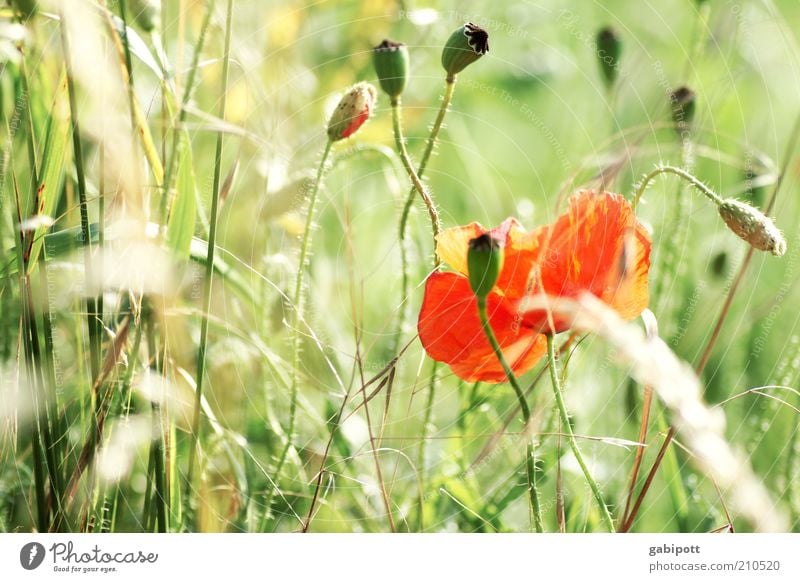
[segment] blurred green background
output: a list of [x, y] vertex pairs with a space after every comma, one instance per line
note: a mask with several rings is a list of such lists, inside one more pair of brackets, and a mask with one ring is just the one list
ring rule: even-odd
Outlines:
[[[197, 486], [198, 529], [230, 531], [295, 531], [308, 511], [319, 467], [344, 393], [351, 396], [330, 448], [311, 531], [388, 531], [370, 443], [370, 422], [398, 531], [528, 531], [523, 445], [514, 395], [507, 385], [464, 385], [444, 367], [435, 394], [428, 391], [432, 364], [408, 329], [388, 400], [386, 386], [371, 400], [369, 421], [363, 412], [361, 386], [388, 366], [401, 291], [397, 220], [410, 185], [394, 152], [388, 98], [380, 94], [375, 115], [354, 138], [334, 147], [334, 162], [321, 191], [307, 285], [307, 319], [314, 333], [304, 338], [297, 448], [276, 491], [271, 474], [284, 434], [287, 414], [288, 306], [279, 292], [291, 293], [304, 217], [303, 190], [295, 180], [313, 174], [326, 141], [325, 122], [343, 90], [360, 80], [376, 83], [370, 49], [386, 37], [408, 44], [413, 68], [403, 99], [404, 127], [411, 156], [418, 160], [445, 86], [440, 48], [452, 31], [471, 20], [490, 33], [490, 53], [459, 75], [451, 108], [426, 177], [446, 227], [477, 221], [491, 227], [514, 215], [529, 229], [556, 217], [565, 196], [607, 175], [605, 187], [631, 197], [636, 181], [661, 162], [687, 166], [715, 191], [763, 207], [774, 187], [800, 107], [800, 5], [795, 0], [454, 2], [341, 1], [321, 2], [235, 0], [222, 175], [238, 161], [238, 174], [219, 216], [219, 255], [237, 275], [215, 279], [206, 396], [224, 431], [205, 430], [203, 471]], [[687, 362], [698, 362], [747, 247], [724, 227], [710, 203], [673, 177], [660, 177], [648, 191], [639, 213], [653, 233], [652, 302], [662, 338]], [[754, 256], [703, 376], [706, 400], [714, 405], [756, 386], [779, 385], [797, 388], [800, 357], [798, 277], [800, 166], [795, 152], [772, 213], [790, 245], [786, 257]], [[568, 360], [567, 397], [577, 433], [600, 438], [580, 443], [613, 511], [622, 511], [634, 451], [613, 439], [637, 440], [642, 393], [603, 342], [586, 337]], [[800, 524], [798, 392], [774, 392], [785, 402], [750, 394], [723, 404], [730, 443], [743, 451], [797, 532]], [[669, 454], [634, 526], [635, 531], [709, 531], [727, 523], [717, 492], [680, 445]], [[556, 529], [556, 465], [563, 471], [567, 531], [603, 530], [590, 492], [565, 444], [559, 442], [547, 378], [533, 389], [540, 487], [548, 529]], [[218, 109], [224, 2], [217, 1], [188, 121], [201, 218], [210, 208]], [[200, 269], [192, 264], [181, 266], [181, 291], [160, 311], [169, 353], [165, 374], [178, 385], [186, 382], [179, 369], [195, 372]], [[181, 86], [204, 12], [205, 1], [165, 2], [160, 39]], [[3, 443], [4, 528], [31, 529], [29, 485], [18, 469], [29, 462], [24, 447], [7, 439]], [[138, 532], [148, 464], [148, 445], [139, 444], [125, 472], [117, 530]], [[67, 392], [86, 404], [82, 364], [71, 355], [79, 305], [64, 307], [57, 330]], [[432, 248], [424, 206], [415, 205], [411, 221], [413, 236], [411, 313], [416, 317]], [[135, 87], [159, 146], [163, 127], [159, 76], [134, 55]], [[614, 27], [623, 43], [618, 80], [610, 89], [602, 80], [594, 36], [604, 26]], [[669, 94], [684, 85], [697, 94], [689, 158], [673, 126]], [[667, 425], [658, 405], [652, 421], [643, 470], [650, 467]], [[50, 60], [58, 24], [40, 17], [33, 40]], [[185, 462], [185, 419], [176, 418], [176, 466]], [[78, 224], [75, 211], [55, 224], [54, 230]], [[681, 199], [687, 219], [677, 225], [672, 218]], [[18, 323], [12, 308], [2, 324], [12, 331]], [[14, 368], [15, 347], [6, 350], [6, 371]], [[140, 30], [144, 45], [154, 52], [153, 38]], [[195, 235], [207, 239], [199, 217]], [[532, 384], [541, 365], [522, 380]], [[80, 431], [68, 434], [77, 447]], [[5, 116], [14, 106], [6, 96]]]

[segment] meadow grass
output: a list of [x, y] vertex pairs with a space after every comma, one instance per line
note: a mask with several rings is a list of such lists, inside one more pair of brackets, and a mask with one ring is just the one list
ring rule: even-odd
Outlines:
[[[791, 0], [702, 3], [674, 0], [653, 6], [572, 1], [484, 6], [465, 12], [455, 2], [432, 2], [430, 11], [387, 0], [313, 5], [296, 1], [212, 0], [178, 2], [53, 0], [30, 12], [17, 0], [0, 9], [0, 531], [151, 532], [407, 532], [800, 531], [800, 334], [798, 330], [798, 138], [800, 134], [800, 55], [795, 34], [800, 8]], [[568, 196], [585, 187], [624, 194], [653, 237], [649, 309], [631, 323], [589, 298], [544, 303], [574, 322], [573, 330], [548, 337], [548, 349], [533, 370], [501, 383], [467, 382], [427, 356], [414, 328], [429, 274], [446, 268], [434, 252], [439, 228], [517, 217], [527, 230], [547, 223], [564, 210]], [[363, 80], [378, 86], [371, 49], [386, 37], [405, 42], [410, 60], [402, 99], [381, 92], [364, 126], [342, 141], [326, 132], [326, 123], [346, 89]], [[442, 69], [441, 49], [468, 19], [487, 28], [491, 51], [455, 75]], [[784, 231], [786, 249], [730, 228], [718, 207], [731, 197], [760, 209]], [[494, 337], [484, 305], [480, 314], [487, 337]]]

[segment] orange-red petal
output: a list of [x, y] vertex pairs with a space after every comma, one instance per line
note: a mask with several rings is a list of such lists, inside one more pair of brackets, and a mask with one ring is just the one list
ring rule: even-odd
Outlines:
[[343, 139], [351, 136], [369, 119], [371, 112], [369, 105], [365, 105], [361, 111], [352, 118], [352, 120], [342, 132], [340, 138]]
[[[649, 235], [637, 221], [630, 205], [621, 195], [605, 192], [582, 191], [571, 198], [569, 210], [563, 214], [551, 225], [539, 228], [535, 235], [540, 246], [540, 257], [533, 275], [532, 293], [545, 293], [552, 296], [576, 297], [585, 292], [591, 293], [619, 311], [622, 316], [629, 319], [635, 317], [646, 307], [648, 300], [648, 275], [651, 243]], [[525, 322], [534, 329], [558, 332], [566, 329], [566, 322], [553, 317], [552, 324], [545, 310], [534, 310], [525, 314]]]
[[[459, 274], [448, 272], [434, 272], [426, 281], [425, 292], [418, 323], [418, 330], [421, 341], [428, 355], [435, 360], [448, 364], [457, 376], [467, 381], [481, 381], [495, 383], [507, 381], [505, 374], [482, 330], [478, 316], [477, 302], [466, 278]], [[506, 358], [515, 374], [522, 374], [531, 369], [547, 349], [544, 337], [525, 327], [515, 310], [514, 304], [497, 293], [491, 293], [488, 298], [488, 308], [490, 323]]]
[[469, 241], [489, 231], [504, 246], [504, 260], [502, 269], [495, 287], [509, 299], [519, 299], [524, 295], [528, 282], [528, 278], [537, 255], [538, 240], [525, 231], [516, 219], [509, 218], [491, 231], [476, 222], [443, 230], [437, 237], [437, 252], [442, 261], [461, 274], [468, 277], [467, 266], [467, 254]]

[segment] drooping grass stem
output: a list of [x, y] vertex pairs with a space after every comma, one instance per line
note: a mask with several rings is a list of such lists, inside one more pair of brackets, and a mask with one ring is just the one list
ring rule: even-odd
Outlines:
[[[477, 298], [479, 316], [483, 330], [518, 399], [524, 422], [524, 432], [528, 431], [531, 418], [530, 408], [526, 400], [525, 395], [503, 353], [490, 324], [485, 296]], [[533, 443], [530, 437], [526, 436], [526, 468], [527, 482], [531, 507], [531, 516], [535, 530], [539, 533], [543, 532], [542, 514], [536, 487]]]
[[[299, 329], [304, 310], [304, 298], [303, 294], [304, 274], [312, 239], [314, 212], [319, 190], [332, 147], [333, 141], [328, 138], [317, 171], [315, 180], [309, 196], [308, 206], [300, 250], [297, 272], [292, 297], [293, 307], [291, 321], [291, 332], [292, 336], [291, 345], [292, 358], [290, 391], [289, 416], [284, 446], [278, 459], [275, 470], [275, 487], [279, 486], [280, 475], [290, 450], [293, 445], [297, 413], [298, 395], [298, 368], [300, 364], [301, 335]], [[273, 491], [266, 497], [265, 516], [269, 514]]]
[[[196, 386], [187, 476], [187, 484], [191, 484], [197, 447], [199, 441], [200, 423], [200, 415], [203, 385], [205, 373], [209, 320], [214, 267], [219, 201], [220, 194], [219, 190], [221, 175], [223, 133], [219, 132], [216, 139], [215, 158], [211, 197], [211, 214], [202, 301], [202, 312], [197, 364]], [[232, 22], [233, 0], [228, 0], [226, 16], [224, 48], [220, 86], [219, 118], [224, 120], [226, 112]], [[187, 85], [187, 91], [191, 88]]]
[[557, 363], [557, 359], [553, 335], [547, 334], [547, 345], [549, 368], [556, 404], [561, 418], [562, 426], [571, 449], [597, 502], [602, 518], [610, 532], [615, 532], [613, 520], [608, 508], [603, 499], [599, 486], [586, 465], [576, 439], [571, 425], [563, 396]]

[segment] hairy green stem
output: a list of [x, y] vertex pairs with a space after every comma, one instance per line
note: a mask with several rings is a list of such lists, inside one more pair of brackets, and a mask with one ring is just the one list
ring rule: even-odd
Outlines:
[[[679, 259], [679, 254], [685, 245], [689, 231], [689, 223], [688, 198], [682, 195], [683, 183], [679, 183], [676, 192], [676, 200], [673, 206], [668, 229], [671, 234], [658, 257], [659, 264], [654, 278], [651, 296], [660, 307], [659, 313], [663, 313], [662, 319], [669, 319], [665, 311], [669, 305], [668, 301], [669, 297], [664, 295], [664, 290], [681, 279], [686, 267]], [[688, 132], [680, 134], [682, 167], [688, 172], [692, 162], [692, 144]]]
[[687, 181], [718, 206], [723, 202], [722, 198], [714, 192], [700, 180], [687, 171], [675, 166], [659, 166], [644, 177], [640, 183], [635, 193], [632, 206], [635, 211], [647, 187], [652, 180], [659, 175], [666, 173], [670, 173], [678, 176]]
[[[401, 300], [397, 333], [392, 351], [396, 352], [408, 315], [408, 300], [410, 281], [406, 239], [408, 218], [416, 193], [421, 196], [427, 208], [430, 217], [434, 246], [433, 265], [436, 270], [440, 265], [440, 259], [436, 250], [437, 238], [441, 228], [439, 216], [432, 199], [422, 183], [421, 179], [431, 155], [454, 91], [455, 78], [447, 78], [445, 92], [437, 116], [426, 143], [426, 147], [417, 170], [415, 171], [407, 150], [402, 130], [401, 105], [399, 97], [392, 101], [393, 130], [396, 147], [404, 167], [412, 183], [412, 187], [406, 200], [401, 216], [399, 231], [399, 241], [401, 253], [401, 269], [402, 273]], [[418, 456], [420, 479], [422, 478], [427, 435], [427, 428], [431, 421], [437, 381], [438, 363], [434, 362], [429, 385], [429, 390]], [[419, 505], [418, 528], [424, 527], [424, 504], [420, 498]]]
[[[441, 128], [453, 96], [455, 85], [455, 78], [447, 78], [444, 95], [436, 118], [429, 134], [423, 154], [417, 170], [417, 176], [421, 179], [427, 167], [428, 162], [435, 146]], [[415, 185], [409, 192], [401, 216], [399, 227], [399, 235], [402, 269], [402, 293], [401, 298], [404, 306], [408, 295], [410, 283], [410, 277], [407, 253], [407, 243], [408, 219], [417, 190]], [[400, 312], [402, 317], [399, 333], [401, 333], [405, 322], [404, 310]]]
[[615, 532], [613, 520], [608, 508], [603, 499], [599, 486], [586, 465], [571, 426], [562, 391], [557, 364], [557, 359], [553, 336], [548, 333], [547, 342], [549, 368], [556, 404], [559, 411], [564, 432], [574, 455], [597, 502], [602, 517], [610, 532]]
[[[305, 269], [312, 238], [314, 211], [318, 194], [329, 156], [334, 142], [329, 139], [325, 146], [310, 195], [300, 252], [298, 266], [292, 298], [293, 306], [291, 325], [292, 342], [291, 346], [292, 356], [289, 418], [284, 446], [277, 462], [274, 474], [275, 487], [279, 486], [279, 480], [289, 452], [293, 445], [296, 421], [298, 400], [298, 369], [300, 362], [301, 336], [299, 330], [300, 323], [303, 317], [304, 305], [303, 289]], [[268, 495], [265, 504], [265, 516], [262, 520], [262, 524], [266, 521], [274, 494], [274, 487]]]
[[407, 150], [402, 130], [401, 111], [401, 106], [400, 97], [392, 100], [391, 106], [392, 108], [393, 130], [396, 147], [404, 167], [413, 185], [414, 189], [418, 192], [426, 206], [430, 219], [434, 245], [434, 266], [438, 268], [440, 261], [436, 252], [436, 240], [441, 228], [438, 212], [433, 201], [414, 168]]
[[[524, 393], [504, 355], [490, 324], [487, 309], [486, 298], [477, 298], [479, 316], [483, 330], [517, 397], [524, 420], [524, 433], [529, 429], [531, 415], [529, 406], [525, 398]], [[535, 530], [539, 533], [543, 532], [543, 527], [541, 511], [535, 480], [535, 474], [534, 453], [532, 439], [526, 435], [527, 444], [526, 449], [526, 470], [531, 508], [532, 519]]]

